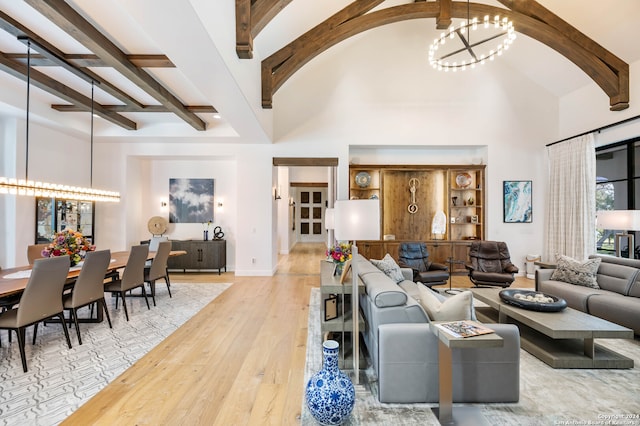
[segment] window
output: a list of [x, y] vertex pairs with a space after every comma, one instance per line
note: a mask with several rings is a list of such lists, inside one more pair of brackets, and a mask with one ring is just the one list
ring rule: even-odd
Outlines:
[[[596, 149], [596, 210], [631, 210], [640, 209], [640, 156], [640, 137], [635, 139], [606, 146]], [[614, 239], [615, 231], [626, 231], [624, 230], [612, 230], [596, 229], [597, 253], [614, 254]], [[622, 256], [628, 257], [628, 247], [622, 247]], [[640, 249], [636, 249], [635, 257], [640, 258]], [[639, 242], [640, 232], [636, 232], [635, 240]]]

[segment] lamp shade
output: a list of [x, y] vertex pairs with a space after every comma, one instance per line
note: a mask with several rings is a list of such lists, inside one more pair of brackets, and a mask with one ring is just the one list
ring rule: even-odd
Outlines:
[[380, 238], [380, 211], [379, 200], [371, 199], [365, 200], [339, 200], [335, 202], [335, 226], [334, 231], [336, 240], [376, 240]]
[[640, 230], [640, 210], [613, 210], [609, 211], [598, 211], [596, 221], [598, 229], [615, 230], [636, 231]]
[[325, 209], [325, 229], [330, 230], [334, 229], [335, 227], [335, 210], [332, 208], [329, 208]]

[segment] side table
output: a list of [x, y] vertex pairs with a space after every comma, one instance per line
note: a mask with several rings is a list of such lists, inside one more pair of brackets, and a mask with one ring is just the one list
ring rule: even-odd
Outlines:
[[457, 407], [454, 413], [453, 409], [452, 360], [452, 349], [500, 347], [504, 344], [502, 337], [495, 333], [487, 334], [464, 338], [460, 337], [456, 337], [437, 327], [436, 328], [437, 321], [430, 324], [431, 331], [439, 338], [439, 406], [432, 408], [432, 410], [442, 425], [460, 425], [464, 424], [483, 425], [489, 426], [478, 407]]
[[445, 293], [450, 294], [456, 294], [460, 291], [458, 290], [453, 290], [452, 287], [452, 280], [454, 265], [458, 264], [459, 265], [464, 265], [466, 261], [460, 260], [458, 260], [452, 257], [448, 257], [450, 258], [447, 258], [446, 263], [448, 263], [449, 267], [449, 287], [445, 292]]

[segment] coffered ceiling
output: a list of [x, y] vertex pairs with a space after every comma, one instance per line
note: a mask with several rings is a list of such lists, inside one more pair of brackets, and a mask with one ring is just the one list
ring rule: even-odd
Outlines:
[[[269, 142], [272, 115], [263, 108], [279, 107], [271, 98], [278, 88], [319, 54], [354, 37], [366, 40], [369, 29], [415, 19], [425, 21], [423, 38], [430, 41], [438, 35], [437, 22], [447, 20], [440, 7], [449, 4], [451, 17], [459, 18], [463, 1], [403, 0], [324, 0], [318, 3], [299, 0], [149, 0], [97, 2], [90, 0], [0, 0], [0, 71], [0, 114], [21, 115], [24, 108], [27, 46], [17, 36], [26, 36], [33, 40], [31, 77], [35, 116], [86, 133], [86, 113], [91, 110], [91, 83], [67, 70], [76, 67], [96, 82], [94, 112], [105, 120], [97, 125], [99, 135], [147, 136], [151, 134], [190, 137], [204, 136], [231, 140]], [[519, 28], [518, 46], [500, 61], [558, 97], [594, 82], [607, 94], [612, 110], [624, 109], [629, 101], [626, 65], [640, 60], [640, 51], [633, 42], [640, 38], [640, 28], [635, 21], [640, 14], [640, 3], [636, 0], [538, 0], [480, 0], [471, 3], [471, 9], [481, 12], [498, 8], [509, 12]], [[427, 52], [415, 52], [417, 58]], [[399, 34], [406, 27], [399, 25]]]

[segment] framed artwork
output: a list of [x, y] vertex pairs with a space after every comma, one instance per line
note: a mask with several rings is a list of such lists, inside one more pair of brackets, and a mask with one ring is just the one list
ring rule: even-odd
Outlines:
[[170, 223], [205, 223], [214, 220], [214, 179], [169, 178], [169, 204], [170, 210], [169, 215]]
[[526, 181], [503, 181], [503, 219], [505, 223], [532, 223], [532, 181], [528, 180]]
[[346, 280], [347, 276], [351, 269], [351, 265], [352, 259], [350, 259], [346, 261], [345, 262], [341, 276], [340, 281], [341, 284], [344, 284], [345, 280]]
[[336, 295], [332, 295], [324, 300], [324, 321], [328, 321], [334, 319], [338, 317], [338, 300]]

